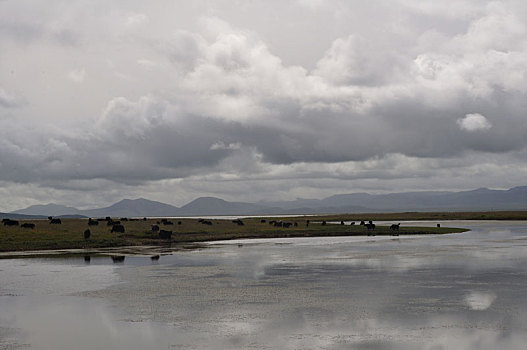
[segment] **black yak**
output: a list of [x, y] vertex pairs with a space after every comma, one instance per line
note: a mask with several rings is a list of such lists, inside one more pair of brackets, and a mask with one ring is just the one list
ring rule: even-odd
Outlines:
[[367, 229], [368, 231], [373, 230], [375, 230], [376, 225], [372, 223], [368, 223], [364, 225]]
[[157, 225], [152, 225], [151, 227], [151, 231], [154, 232], [158, 232], [159, 230], [159, 226]]
[[390, 226], [390, 230], [397, 231], [399, 230], [400, 223], [398, 224], [393, 224]]
[[20, 226], [23, 228], [35, 229], [33, 228], [35, 228], [35, 224], [33, 223], [24, 223]]
[[159, 233], [160, 238], [163, 239], [171, 239], [172, 233], [172, 231], [162, 230], [160, 230]]
[[62, 224], [62, 223], [60, 218], [52, 218], [49, 223], [52, 224]]
[[119, 224], [116, 224], [112, 226], [111, 233], [115, 232], [120, 233], [124, 233], [125, 231], [125, 229], [123, 225]]
[[84, 239], [87, 240], [90, 238], [91, 234], [91, 233], [90, 229], [86, 229], [84, 232]]
[[20, 223], [16, 220], [7, 219], [3, 219], [2, 221], [5, 227], [6, 226], [18, 226], [19, 224]]

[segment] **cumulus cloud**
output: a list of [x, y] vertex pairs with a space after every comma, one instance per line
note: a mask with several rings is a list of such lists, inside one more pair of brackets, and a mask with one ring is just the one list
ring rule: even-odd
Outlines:
[[[243, 195], [238, 188], [252, 188], [261, 179], [273, 182], [272, 187], [294, 195], [337, 192], [344, 183], [350, 190], [359, 184], [364, 189], [393, 186], [379, 183], [385, 181], [405, 189], [414, 185], [423, 188], [472, 186], [464, 181], [466, 174], [487, 173], [484, 187], [499, 179], [503, 186], [515, 183], [503, 178], [502, 170], [514, 163], [521, 176], [524, 172], [527, 127], [524, 116], [527, 87], [527, 50], [525, 6], [516, 1], [498, 2], [463, 1], [433, 2], [401, 0], [380, 6], [352, 4], [348, 2], [300, 1], [280, 8], [299, 15], [278, 28], [248, 20], [271, 5], [247, 3], [243, 10], [230, 5], [181, 4], [170, 14], [156, 2], [149, 8], [137, 8], [118, 2], [103, 6], [93, 23], [85, 19], [85, 8], [72, 6], [61, 17], [53, 5], [37, 22], [20, 5], [0, 3], [0, 12], [11, 28], [33, 24], [45, 33], [19, 41], [6, 24], [0, 25], [1, 46], [0, 76], [4, 89], [0, 89], [0, 106], [7, 111], [1, 130], [0, 180], [57, 185], [61, 181], [80, 186], [79, 181], [111, 181], [146, 187], [149, 182], [186, 181], [198, 188], [229, 188], [231, 194]], [[316, 54], [296, 41], [285, 43], [285, 34], [300, 37], [304, 22], [314, 21], [325, 35], [324, 50]], [[290, 63], [281, 56], [280, 47], [297, 44], [296, 56], [308, 56], [312, 66]], [[63, 46], [49, 39], [60, 31], [77, 35], [76, 45]], [[80, 83], [75, 89], [56, 78], [65, 74], [63, 67], [79, 67], [66, 73], [69, 80]], [[22, 109], [22, 100], [10, 91], [20, 91], [32, 105]], [[302, 179], [293, 190], [286, 192], [295, 179]], [[237, 184], [217, 186], [223, 180]], [[325, 11], [305, 11], [305, 6]], [[62, 128], [53, 129], [51, 119]], [[5, 13], [15, 13], [8, 22]]]
[[489, 130], [492, 126], [486, 117], [478, 113], [472, 113], [470, 114], [466, 114], [465, 117], [457, 120], [457, 123], [460, 129], [465, 131], [470, 132], [485, 130]]

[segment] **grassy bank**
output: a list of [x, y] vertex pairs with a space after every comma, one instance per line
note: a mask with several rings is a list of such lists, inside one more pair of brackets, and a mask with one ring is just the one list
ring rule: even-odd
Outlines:
[[[243, 220], [244, 225], [239, 225], [229, 220], [208, 220], [211, 224], [200, 223], [197, 219], [171, 219], [174, 225], [164, 225], [155, 219], [128, 221], [120, 221], [125, 229], [125, 233], [111, 233], [111, 226], [107, 226], [107, 221], [102, 221], [96, 226], [88, 226], [88, 219], [62, 219], [62, 224], [50, 224], [48, 220], [19, 220], [19, 224], [30, 223], [36, 224], [34, 229], [17, 226], [8, 226], [0, 225], [0, 252], [55, 249], [94, 248], [144, 245], [172, 245], [219, 240], [225, 240], [247, 238], [264, 238], [363, 235], [372, 234], [379, 235], [440, 234], [462, 232], [466, 230], [449, 228], [400, 227], [399, 231], [390, 230], [388, 226], [377, 226], [374, 231], [368, 231], [366, 227], [358, 225], [335, 225], [331, 224], [323, 225], [321, 221], [330, 218], [341, 220], [342, 216], [331, 217], [309, 217], [310, 225], [306, 226], [306, 218], [274, 219], [290, 222], [290, 227], [279, 227], [269, 224], [270, 218], [266, 218], [264, 223], [261, 219], [253, 218]], [[173, 231], [171, 239], [160, 239], [158, 232], [152, 232], [151, 227], [156, 224], [163, 230]], [[86, 229], [90, 229], [91, 234], [89, 239], [85, 239], [83, 234]]]

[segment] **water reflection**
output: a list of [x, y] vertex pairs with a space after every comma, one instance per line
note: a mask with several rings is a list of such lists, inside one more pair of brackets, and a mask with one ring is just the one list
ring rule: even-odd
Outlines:
[[[520, 222], [449, 222], [441, 226], [471, 227], [473, 231], [457, 235], [417, 237], [349, 237], [246, 241], [212, 245], [209, 249], [181, 252], [171, 255], [138, 257], [127, 256], [124, 263], [115, 264], [107, 257], [91, 257], [90, 266], [81, 260], [0, 260], [2, 283], [0, 287], [0, 348], [14, 348], [29, 344], [36, 349], [102, 348], [123, 349], [165, 348], [200, 349], [470, 349], [523, 349], [527, 338], [527, 302], [524, 297], [527, 291], [527, 226]], [[89, 280], [75, 287], [70, 284]]]

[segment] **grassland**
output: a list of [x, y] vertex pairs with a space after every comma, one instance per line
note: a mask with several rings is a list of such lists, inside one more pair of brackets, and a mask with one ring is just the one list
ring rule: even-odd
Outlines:
[[[463, 229], [428, 227], [407, 227], [401, 226], [399, 231], [390, 230], [388, 226], [377, 226], [374, 231], [368, 232], [366, 227], [358, 225], [339, 225], [331, 224], [323, 225], [321, 220], [347, 220], [355, 216], [343, 216], [281, 218], [276, 220], [281, 220], [293, 223], [289, 228], [272, 226], [268, 223], [272, 218], [267, 218], [265, 223], [258, 218], [243, 219], [243, 226], [234, 223], [230, 220], [208, 220], [213, 224], [209, 225], [201, 223], [196, 219], [171, 219], [174, 225], [167, 225], [159, 224], [160, 229], [168, 230], [173, 232], [171, 239], [161, 239], [158, 233], [152, 232], [151, 227], [160, 221], [156, 219], [121, 221], [125, 229], [125, 233], [111, 233], [111, 226], [107, 226], [107, 221], [102, 221], [96, 226], [88, 226], [88, 219], [62, 219], [62, 224], [50, 224], [48, 220], [19, 220], [20, 224], [30, 222], [36, 224], [34, 229], [23, 228], [19, 226], [6, 226], [0, 225], [0, 252], [18, 251], [113, 247], [150, 245], [155, 246], [174, 246], [208, 241], [253, 238], [307, 237], [322, 236], [365, 235], [375, 233], [375, 235], [406, 235], [454, 233], [467, 231]], [[85, 239], [83, 234], [86, 229], [90, 229], [91, 234], [89, 239]], [[367, 219], [381, 220], [376, 216], [370, 215]], [[311, 221], [310, 225], [306, 226], [306, 218]], [[296, 221], [298, 226], [293, 226]]]

